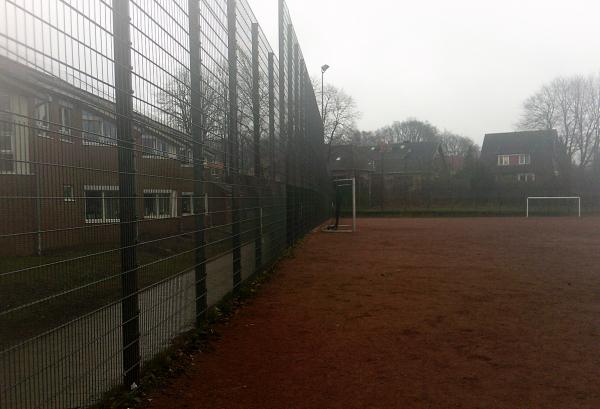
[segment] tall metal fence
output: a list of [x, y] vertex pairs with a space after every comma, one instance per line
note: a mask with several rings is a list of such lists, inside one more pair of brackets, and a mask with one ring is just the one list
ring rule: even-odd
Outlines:
[[249, 276], [273, 263], [285, 249], [327, 216], [328, 181], [323, 155], [323, 130], [315, 97], [286, 4], [279, 1], [279, 58], [275, 55], [246, 0], [48, 0], [42, 1], [0, 0], [0, 408], [70, 408], [94, 405], [110, 388], [137, 383], [145, 363], [169, 346], [173, 337], [203, 323], [208, 308], [241, 285]]

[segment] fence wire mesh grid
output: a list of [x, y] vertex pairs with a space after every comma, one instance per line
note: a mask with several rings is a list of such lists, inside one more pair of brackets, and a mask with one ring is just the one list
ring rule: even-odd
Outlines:
[[279, 1], [279, 58], [275, 55], [246, 0], [144, 0], [26, 1], [0, 0], [0, 171], [0, 408], [69, 408], [92, 406], [110, 388], [136, 383], [143, 365], [167, 347], [176, 335], [202, 324], [206, 311], [255, 272], [271, 264], [290, 245], [326, 217], [329, 190], [323, 153], [323, 131], [318, 106], [286, 4]]

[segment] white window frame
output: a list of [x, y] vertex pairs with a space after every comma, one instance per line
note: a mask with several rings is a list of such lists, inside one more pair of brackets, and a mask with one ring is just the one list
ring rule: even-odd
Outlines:
[[[85, 146], [117, 146], [116, 133], [116, 124], [102, 116], [86, 110], [82, 110], [82, 144]], [[97, 137], [99, 140], [98, 142], [90, 139], [88, 139], [88, 135], [93, 135], [89, 132], [85, 131], [84, 123], [87, 121], [98, 121], [100, 124], [100, 134], [94, 134], [93, 137]], [[115, 131], [115, 135], [110, 135], [109, 129], [111, 126]]]
[[[144, 219], [165, 219], [177, 217], [177, 198], [176, 191], [172, 190], [164, 189], [144, 189], [143, 193], [144, 207]], [[169, 194], [170, 204], [170, 215], [160, 215], [159, 194]], [[155, 205], [155, 215], [146, 215], [145, 202], [147, 195], [154, 195]]]
[[517, 176], [517, 180], [520, 182], [526, 183], [530, 183], [535, 182], [535, 173], [519, 173]]
[[[2, 163], [0, 165], [4, 166], [5, 161], [12, 163], [12, 170], [4, 170], [0, 167], [0, 174], [12, 174], [16, 173], [16, 159], [15, 144], [16, 126], [13, 120], [11, 113], [2, 112], [0, 115], [0, 121], [2, 121], [2, 126], [0, 129], [0, 138], [7, 138], [9, 145], [9, 149], [2, 149], [0, 146], [0, 155], [2, 155], [1, 159]], [[11, 96], [7, 94], [0, 94], [0, 98], [7, 98], [9, 107], [7, 107], [10, 112]]]
[[[120, 218], [112, 219], [107, 218], [106, 192], [111, 191], [119, 191], [119, 186], [104, 186], [84, 185], [84, 197], [85, 201], [84, 208], [84, 216], [86, 224], [120, 223]], [[102, 211], [102, 219], [87, 219], [87, 195], [85, 194], [89, 191], [101, 191]]]
[[[74, 188], [73, 185], [68, 184], [64, 184], [63, 187], [63, 198], [64, 202], [75, 202]], [[70, 190], [70, 194], [69, 196], [65, 195], [65, 191], [68, 187]]]
[[178, 154], [177, 153], [177, 158], [180, 162], [182, 167], [193, 167], [194, 163], [193, 152], [192, 148], [186, 147], [181, 147], [181, 146], [177, 148]]
[[531, 159], [530, 154], [519, 154], [519, 165], [529, 165], [531, 161]]
[[498, 155], [498, 166], [510, 166], [510, 155]]
[[[59, 122], [60, 126], [59, 130], [60, 138], [59, 136], [60, 141], [69, 143], [73, 143], [71, 132], [71, 128], [73, 124], [73, 105], [62, 101], [59, 104]], [[69, 122], [70, 123], [66, 124], [64, 113], [68, 110], [69, 114]]]
[[[177, 159], [177, 149], [173, 143], [167, 141], [163, 138], [153, 134], [149, 133], [142, 133], [142, 158], [149, 159], [156, 159], [160, 160], [173, 159]], [[153, 139], [152, 147], [145, 146], [144, 139]], [[164, 144], [165, 151], [158, 148], [159, 143]], [[147, 153], [145, 149], [151, 149], [153, 153]]]
[[[192, 192], [181, 192], [182, 209], [181, 214], [183, 216], [190, 216], [195, 214], [194, 201], [194, 193]], [[190, 202], [190, 205], [191, 213], [187, 213], [183, 211], [183, 201], [184, 197], [189, 198]]]
[[[49, 98], [34, 98], [34, 111], [33, 115], [35, 120], [35, 132], [38, 137], [49, 138], [48, 132], [50, 128], [50, 112], [51, 107], [50, 105], [51, 99]], [[45, 106], [45, 111], [46, 119], [40, 118], [38, 107]]]
[[0, 121], [10, 124], [8, 131], [8, 137], [10, 148], [0, 150], [5, 159], [1, 159], [3, 164], [7, 161], [12, 163], [12, 170], [0, 170], [0, 174], [19, 175], [30, 175], [29, 148], [29, 137], [31, 128], [29, 102], [26, 98], [19, 94], [1, 93], [0, 98], [7, 98], [8, 105], [4, 112], [0, 112]]

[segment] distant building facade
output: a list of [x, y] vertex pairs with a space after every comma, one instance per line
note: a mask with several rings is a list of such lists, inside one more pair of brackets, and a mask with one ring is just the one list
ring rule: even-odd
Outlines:
[[[63, 81], [2, 58], [0, 62], [0, 224], [0, 254], [21, 255], [39, 254], [73, 246], [117, 241], [119, 236], [119, 173], [115, 110], [111, 102], [72, 86]], [[185, 134], [145, 116], [135, 113], [133, 134], [135, 165], [139, 172], [136, 185], [137, 215], [142, 221], [139, 228], [140, 237], [157, 237], [194, 230], [194, 214], [204, 212], [207, 225], [226, 225], [228, 217], [227, 187], [221, 182], [224, 176], [224, 165], [217, 152], [207, 149], [204, 158], [206, 198], [193, 199], [194, 183], [192, 146]]]
[[406, 143], [384, 144], [377, 146], [359, 146], [345, 145], [332, 147], [329, 163], [329, 169], [333, 179], [348, 178], [357, 178], [359, 204], [364, 207], [378, 206], [383, 203], [392, 204], [412, 196], [417, 196], [427, 187], [441, 178], [449, 174], [449, 168], [446, 157], [440, 143], [436, 142], [423, 142], [419, 143]]
[[486, 134], [482, 145], [481, 160], [492, 175], [497, 187], [512, 187], [516, 186], [527, 187], [551, 187], [556, 186], [558, 179], [561, 175], [562, 150], [558, 142], [558, 133], [554, 130], [544, 130], [540, 131], [529, 131]]

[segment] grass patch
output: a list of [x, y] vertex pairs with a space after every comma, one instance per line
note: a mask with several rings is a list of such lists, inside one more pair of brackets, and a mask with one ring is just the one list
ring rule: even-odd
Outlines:
[[[3, 257], [0, 266], [0, 340], [0, 350], [4, 350], [101, 308], [121, 300], [121, 257], [118, 245], [101, 244], [53, 252], [40, 256]], [[192, 238], [179, 237], [140, 245], [138, 249], [138, 287], [142, 289], [195, 268], [194, 242]], [[226, 252], [231, 245], [228, 232], [214, 230], [207, 239], [207, 243], [216, 243], [205, 248], [207, 258]]]

